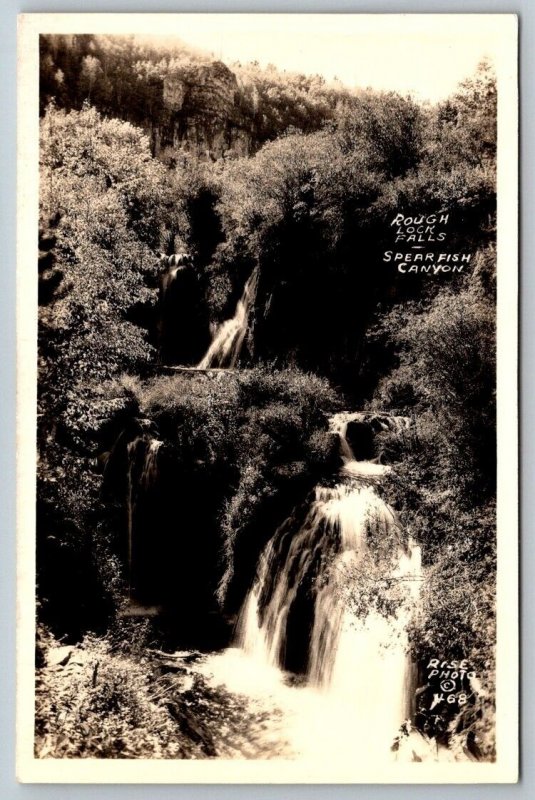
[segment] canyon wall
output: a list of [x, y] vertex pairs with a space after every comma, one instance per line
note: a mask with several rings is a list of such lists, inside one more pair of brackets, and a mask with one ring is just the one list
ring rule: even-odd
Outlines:
[[253, 118], [240, 107], [240, 98], [236, 76], [222, 63], [217, 61], [208, 64], [190, 65], [163, 79], [163, 113], [157, 121], [150, 124], [154, 154], [160, 157], [172, 157], [177, 150], [194, 153], [202, 159], [215, 160], [224, 157], [241, 157], [251, 154], [254, 145]]

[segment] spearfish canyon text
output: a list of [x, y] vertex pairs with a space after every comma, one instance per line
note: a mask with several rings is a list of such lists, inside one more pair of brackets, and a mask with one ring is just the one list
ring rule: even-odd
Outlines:
[[[450, 217], [449, 213], [444, 212], [407, 215], [398, 212], [389, 223], [394, 235], [394, 243], [399, 245], [399, 250], [386, 250], [383, 254], [383, 262], [395, 264], [399, 273], [406, 274], [420, 273], [434, 275], [441, 273], [461, 273], [471, 259], [471, 254], [458, 252], [436, 252], [433, 248], [438, 243], [446, 242]], [[405, 245], [407, 252], [403, 251]]]
[[400, 273], [427, 273], [434, 274], [452, 272], [462, 272], [465, 265], [471, 261], [471, 254], [455, 253], [443, 253], [435, 254], [434, 252], [416, 253], [409, 253], [395, 252], [390, 250], [384, 252], [383, 261], [387, 263], [392, 261], [397, 264], [397, 268]]

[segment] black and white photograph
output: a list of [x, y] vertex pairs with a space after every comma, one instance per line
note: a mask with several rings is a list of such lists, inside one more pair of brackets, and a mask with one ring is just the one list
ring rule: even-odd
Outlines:
[[207, 15], [70, 15], [20, 16], [19, 63], [19, 292], [19, 489], [19, 778], [24, 781], [239, 782], [515, 782], [517, 763], [516, 247], [516, 17], [512, 15]]

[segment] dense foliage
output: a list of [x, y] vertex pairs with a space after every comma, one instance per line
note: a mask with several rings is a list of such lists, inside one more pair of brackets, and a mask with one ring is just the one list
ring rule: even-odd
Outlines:
[[[39, 361], [39, 420], [40, 468], [38, 546], [41, 570], [41, 595], [44, 600], [53, 599], [59, 618], [79, 615], [83, 626], [86, 616], [77, 606], [81, 602], [91, 620], [92, 592], [87, 585], [90, 565], [103, 559], [94, 540], [100, 480], [90, 465], [100, 446], [100, 431], [114, 415], [124, 412], [124, 405], [114, 397], [97, 397], [93, 391], [106, 379], [125, 370], [145, 371], [157, 353], [146, 331], [137, 325], [136, 310], [155, 307], [157, 259], [152, 249], [158, 239], [166, 202], [163, 167], [151, 158], [146, 137], [138, 130], [119, 120], [102, 120], [94, 109], [88, 107], [70, 115], [51, 107], [41, 124], [41, 171]], [[58, 575], [61, 579], [73, 605], [64, 603], [64, 594], [58, 591]]]
[[[396, 462], [396, 474], [383, 487], [386, 495], [399, 511], [405, 530], [422, 548], [424, 567], [420, 613], [412, 620], [411, 635], [413, 651], [421, 663], [437, 657], [464, 659], [491, 685], [474, 700], [476, 708], [469, 727], [476, 736], [478, 752], [492, 758], [492, 684], [495, 665], [495, 592], [496, 570], [495, 509], [496, 458], [495, 421], [495, 306], [483, 289], [476, 273], [459, 292], [442, 291], [429, 303], [403, 307], [382, 318], [372, 336], [383, 336], [396, 347], [399, 363], [378, 385], [373, 404], [381, 408], [412, 414], [413, 430], [410, 436], [388, 433], [382, 436], [383, 456]], [[437, 720], [444, 730], [452, 730], [451, 711]]]

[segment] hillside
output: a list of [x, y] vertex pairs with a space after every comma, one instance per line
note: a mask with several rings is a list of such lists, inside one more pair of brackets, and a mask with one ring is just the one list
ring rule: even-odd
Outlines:
[[143, 127], [150, 136], [152, 153], [165, 160], [175, 158], [178, 150], [185, 149], [203, 158], [238, 157], [252, 154], [264, 143], [294, 129], [306, 133], [315, 131], [366, 100], [366, 94], [344, 88], [341, 84], [328, 85], [322, 77], [283, 73], [272, 67], [264, 69], [257, 64], [224, 64], [181, 44], [161, 48], [147, 42], [141, 37], [113, 37], [93, 35], [44, 35], [40, 41], [40, 100], [42, 113], [52, 97], [59, 107], [79, 110], [87, 100], [106, 116], [117, 117]]

